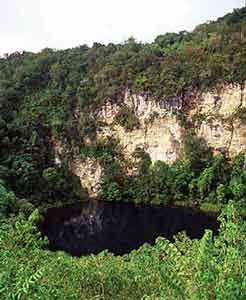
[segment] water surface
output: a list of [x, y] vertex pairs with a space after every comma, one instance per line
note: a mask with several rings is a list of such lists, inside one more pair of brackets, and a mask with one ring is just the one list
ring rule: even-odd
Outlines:
[[137, 206], [127, 203], [117, 203], [89, 201], [85, 203], [80, 203], [60, 208], [49, 208], [41, 225], [41, 231], [49, 238], [49, 248], [52, 250], [63, 250], [75, 256], [87, 255], [91, 253], [96, 254], [106, 249], [117, 255], [128, 253], [132, 250], [138, 248], [145, 243], [154, 244], [156, 238], [162, 236], [172, 241], [174, 235], [184, 230], [190, 238], [202, 238], [205, 228], [213, 230], [216, 235], [219, 225], [216, 216], [206, 214], [191, 208], [160, 206], [162, 207], [141, 206]]

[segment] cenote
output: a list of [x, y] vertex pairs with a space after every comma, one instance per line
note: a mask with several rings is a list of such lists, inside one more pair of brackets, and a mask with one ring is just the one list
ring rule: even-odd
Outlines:
[[173, 236], [184, 230], [190, 238], [202, 238], [205, 229], [211, 229], [217, 235], [219, 224], [215, 215], [206, 214], [196, 209], [190, 208], [162, 206], [163, 207], [139, 206], [127, 203], [114, 203], [98, 201], [89, 201], [85, 203], [77, 203], [73, 205], [57, 208], [51, 208], [47, 210], [40, 228], [44, 235], [49, 238], [49, 250], [63, 250], [74, 256], [78, 256], [92, 254], [96, 254], [106, 249], [110, 252], [116, 255], [122, 255], [128, 253], [133, 249], [137, 249], [145, 243], [154, 244], [157, 237], [161, 236], [166, 238], [172, 242]]

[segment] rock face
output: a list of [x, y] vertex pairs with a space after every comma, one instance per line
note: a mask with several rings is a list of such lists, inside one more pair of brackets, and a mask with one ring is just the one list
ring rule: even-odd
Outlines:
[[80, 178], [81, 184], [83, 187], [87, 189], [88, 193], [92, 196], [96, 195], [99, 190], [100, 190], [100, 186], [102, 178], [102, 168], [98, 162], [94, 159], [90, 159], [82, 160], [78, 158], [77, 158], [70, 161], [70, 168], [73, 173], [74, 174]]
[[[161, 101], [157, 101], [145, 94], [139, 95], [133, 95], [126, 89], [124, 98], [116, 103], [109, 101], [96, 113], [96, 117], [103, 125], [97, 130], [97, 138], [110, 136], [116, 138], [122, 146], [124, 157], [130, 162], [132, 158], [132, 155], [137, 148], [141, 148], [148, 153], [153, 162], [160, 160], [170, 164], [176, 161], [182, 153], [185, 132], [186, 130], [176, 116], [181, 113], [186, 116], [198, 136], [204, 138], [207, 143], [215, 152], [222, 151], [227, 152], [232, 158], [238, 153], [246, 150], [246, 125], [238, 118], [236, 114], [239, 109], [246, 108], [246, 84], [243, 88], [240, 86], [225, 86], [219, 90], [202, 93], [191, 91], [182, 97], [173, 97]], [[77, 158], [70, 161], [70, 167], [73, 172], [80, 177], [82, 185], [88, 188], [90, 194], [96, 194], [100, 188], [101, 179], [103, 174], [103, 170], [99, 163], [95, 160], [88, 159], [83, 161]], [[115, 119], [122, 105], [128, 106], [139, 120], [139, 126], [130, 131], [128, 131], [116, 123]]]
[[238, 109], [246, 107], [246, 85], [243, 89], [239, 86], [228, 86], [217, 92], [204, 93], [197, 102], [198, 102], [196, 109], [197, 114], [201, 114], [205, 116], [204, 120], [202, 122], [200, 127], [195, 127], [197, 134], [205, 139], [208, 145], [216, 151], [222, 150], [228, 153], [232, 157], [233, 157], [240, 152], [246, 151], [246, 124], [243, 124], [236, 116]]
[[114, 123], [115, 118], [120, 109], [120, 105], [106, 103], [98, 113], [97, 117], [106, 125], [100, 129], [99, 136], [105, 136], [109, 135], [118, 139], [124, 150], [124, 153], [127, 159], [130, 159], [134, 151], [139, 147], [143, 149], [149, 154], [152, 161], [153, 162], [160, 160], [171, 163], [177, 160], [181, 151], [182, 129], [173, 113], [174, 110], [179, 110], [182, 106], [179, 100], [180, 99], [172, 100], [172, 104], [169, 103], [169, 107], [162, 105], [144, 95], [130, 95], [129, 91], [126, 91], [124, 100], [121, 104], [127, 105], [135, 114], [139, 121], [139, 127], [130, 131], [125, 130], [124, 128]]
[[238, 108], [246, 105], [246, 85], [243, 89], [239, 86], [234, 86], [226, 86], [216, 91], [216, 90], [209, 92], [203, 93], [198, 101], [197, 107], [200, 112], [204, 114], [211, 115], [219, 115], [225, 117], [231, 116]]
[[103, 171], [101, 165], [94, 159], [88, 158], [83, 160], [78, 156], [72, 156], [68, 155], [69, 151], [66, 145], [62, 145], [62, 143], [53, 138], [52, 141], [55, 158], [54, 156], [54, 160], [56, 165], [61, 166], [63, 157], [69, 157], [68, 162], [69, 168], [73, 174], [80, 178], [81, 186], [87, 189], [88, 193], [92, 196], [96, 195], [100, 188]]

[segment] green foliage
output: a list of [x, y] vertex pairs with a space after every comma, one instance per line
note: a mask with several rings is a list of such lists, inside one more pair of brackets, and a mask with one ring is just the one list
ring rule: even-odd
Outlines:
[[7, 217], [7, 215], [11, 210], [15, 203], [16, 197], [15, 199], [15, 194], [11, 191], [7, 190], [2, 180], [0, 180], [0, 224], [2, 218]]
[[115, 118], [116, 123], [117, 123], [123, 127], [128, 131], [130, 131], [139, 126], [139, 121], [133, 110], [130, 109], [127, 105], [123, 105], [118, 113]]
[[[228, 158], [222, 154], [213, 157], [206, 161], [203, 157], [197, 157], [196, 166], [203, 166], [194, 169], [194, 165], [187, 159], [180, 160], [172, 165], [168, 165], [164, 162], [158, 161], [153, 164], [150, 163], [149, 157], [143, 150], [139, 149], [135, 154], [135, 165], [137, 171], [130, 176], [124, 176], [124, 172], [116, 172], [117, 168], [112, 163], [112, 168], [110, 172], [115, 175], [108, 177], [107, 184], [114, 183], [116, 178], [120, 186], [117, 192], [121, 191], [121, 201], [132, 201], [138, 203], [147, 203], [157, 205], [164, 205], [168, 203], [173, 203], [185, 205], [199, 205], [203, 208], [204, 204], [214, 205], [218, 208], [228, 203], [231, 198], [240, 204], [242, 211], [246, 208], [246, 188], [245, 154], [240, 154], [236, 157], [234, 162], [230, 162]], [[107, 193], [103, 193], [103, 199], [107, 200]]]
[[[100, 105], [109, 98], [113, 101], [122, 96], [123, 90], [127, 87], [135, 91], [147, 91], [159, 99], [171, 95], [181, 94], [186, 87], [197, 85], [206, 88], [222, 82], [235, 83], [243, 83], [245, 79], [245, 12], [245, 7], [230, 15], [213, 22], [200, 25], [192, 32], [168, 33], [157, 37], [153, 43], [147, 44], [138, 43], [132, 38], [121, 44], [111, 44], [107, 46], [96, 43], [90, 48], [86, 46], [60, 51], [46, 49], [37, 54], [24, 52], [10, 55], [0, 61], [0, 95], [5, 99], [3, 108], [7, 111], [7, 107], [13, 107], [13, 102], [21, 102], [23, 94], [34, 95], [36, 91], [47, 90], [57, 97], [51, 101], [60, 100], [55, 104], [58, 109], [61, 103], [69, 95], [69, 102], [66, 108], [60, 107], [64, 114], [62, 118], [66, 120], [70, 113], [70, 109], [77, 103], [83, 107], [92, 105], [95, 107]], [[236, 19], [236, 22], [227, 21], [230, 20]]]
[[[187, 136], [182, 161], [170, 167], [164, 167], [157, 170], [151, 167], [149, 157], [136, 157], [135, 161], [140, 169], [139, 175], [126, 176], [126, 168], [117, 140], [95, 140], [96, 132], [101, 129], [97, 121], [97, 112], [105, 102], [119, 103], [126, 91], [146, 95], [164, 104], [173, 96], [183, 97], [189, 89], [202, 91], [223, 84], [239, 84], [243, 86], [245, 82], [246, 64], [245, 56], [246, 48], [245, 17], [246, 11], [244, 7], [215, 21], [200, 25], [192, 32], [168, 33], [157, 37], [153, 43], [139, 43], [132, 37], [124, 43], [104, 45], [96, 43], [91, 47], [84, 45], [72, 49], [62, 50], [45, 49], [38, 53], [18, 52], [0, 58], [0, 172], [8, 190], [13, 190], [17, 198], [25, 198], [29, 204], [53, 203], [79, 197], [78, 179], [71, 176], [66, 163], [74, 154], [96, 159], [105, 168], [104, 184], [110, 186], [104, 190], [109, 192], [116, 183], [119, 187], [120, 200], [161, 204], [174, 201], [187, 202], [196, 200], [225, 203], [231, 198], [244, 202], [244, 190], [245, 175], [230, 176], [230, 168], [226, 169], [227, 177], [211, 165], [211, 152], [202, 139], [198, 138], [192, 132]], [[139, 126], [139, 121], [133, 110], [123, 104], [114, 121], [129, 131]], [[61, 141], [69, 150], [63, 159], [64, 164], [60, 169], [55, 165], [54, 152], [54, 140]], [[189, 124], [182, 113], [176, 113], [177, 117], [185, 128], [189, 130]], [[244, 122], [245, 116], [244, 108], [240, 108], [236, 116]], [[198, 124], [205, 116], [198, 116]], [[163, 184], [158, 176], [166, 181]]]
[[196, 172], [202, 169], [208, 160], [210, 160], [212, 155], [210, 150], [207, 145], [206, 142], [203, 138], [198, 137], [192, 132], [188, 132], [184, 145], [184, 158], [189, 161], [192, 169]]
[[103, 184], [102, 188], [101, 197], [105, 199], [107, 199], [107, 201], [115, 201], [117, 202], [122, 201], [122, 192], [120, 187], [118, 183], [116, 182], [112, 182], [107, 184]]
[[236, 117], [243, 123], [241, 124], [246, 124], [246, 108], [245, 107], [238, 109], [238, 110], [236, 114]]
[[246, 171], [245, 164], [246, 162], [245, 155], [241, 154], [239, 154], [235, 159], [231, 174], [229, 186], [229, 190], [233, 199], [239, 203], [242, 209], [243, 210], [246, 206]]
[[215, 190], [217, 195], [217, 199], [221, 204], [226, 198], [226, 186], [223, 184], [228, 184], [229, 178], [230, 167], [224, 155], [220, 155], [216, 156], [212, 159], [211, 165], [204, 169], [198, 178], [196, 183], [198, 192], [200, 194], [200, 198], [205, 200], [207, 196], [210, 202], [213, 198], [216, 202], [215, 195]]
[[[165, 300], [200, 300], [244, 300], [246, 292], [246, 244], [246, 227], [237, 216], [234, 205], [238, 206], [242, 214], [246, 207], [246, 183], [245, 154], [241, 154], [232, 162], [223, 155], [212, 157], [211, 152], [204, 141], [191, 132], [187, 135], [184, 150], [184, 157], [178, 162], [170, 166], [162, 162], [151, 164], [150, 157], [140, 148], [134, 154], [135, 166], [139, 171], [127, 176], [119, 142], [111, 138], [95, 140], [95, 132], [101, 128], [96, 119], [96, 112], [107, 101], [117, 103], [124, 95], [126, 89], [134, 93], [143, 93], [164, 103], [171, 96], [183, 96], [190, 88], [202, 91], [222, 84], [244, 84], [246, 71], [246, 9], [242, 8], [215, 21], [200, 25], [192, 32], [170, 33], [158, 36], [153, 43], [146, 44], [138, 43], [132, 38], [122, 44], [103, 45], [96, 43], [91, 47], [85, 46], [59, 51], [45, 49], [39, 53], [17, 52], [0, 59], [0, 284], [0, 298], [7, 300], [59, 299], [70, 300], [86, 299], [103, 300]], [[204, 207], [208, 201], [210, 206], [224, 207], [228, 203], [220, 218], [221, 226], [219, 237], [213, 237], [211, 232], [207, 231], [201, 240], [190, 240], [183, 234], [177, 235], [174, 245], [163, 239], [158, 239], [154, 248], [146, 245], [126, 256], [116, 257], [106, 251], [96, 256], [73, 258], [61, 252], [51, 253], [45, 249], [46, 244], [35, 226], [40, 216], [35, 210], [28, 219], [22, 216], [6, 219], [13, 212], [20, 212], [26, 215], [37, 206], [44, 207], [48, 205], [86, 197], [77, 177], [71, 175], [65, 159], [62, 166], [56, 166], [53, 153], [54, 139], [60, 140], [83, 158], [94, 158], [103, 166], [104, 172], [101, 198], [111, 201], [130, 201], [156, 204], [199, 202]], [[123, 105], [114, 120], [129, 132], [139, 126], [139, 121], [132, 109]], [[245, 123], [245, 108], [240, 108], [235, 116]], [[187, 130], [190, 126], [181, 113], [177, 117]], [[197, 123], [201, 122], [206, 116], [197, 116]]]
[[11, 159], [10, 168], [11, 173], [14, 183], [14, 188], [15, 190], [19, 190], [20, 194], [20, 195], [24, 195], [26, 193], [32, 193], [34, 188], [40, 180], [39, 179], [40, 174], [39, 173], [38, 169], [33, 161], [32, 156], [28, 154], [25, 154], [21, 155], [17, 155]]
[[132, 155], [134, 162], [134, 167], [138, 170], [139, 174], [145, 174], [147, 173], [149, 168], [151, 164], [151, 159], [148, 153], [145, 152], [142, 148], [138, 147], [137, 147], [133, 153]]
[[22, 215], [18, 215], [15, 219], [11, 219], [1, 224], [0, 247], [3, 252], [6, 248], [9, 251], [18, 252], [19, 247], [20, 254], [25, 252], [28, 256], [28, 252], [39, 248], [44, 246], [48, 243], [41, 238], [41, 233], [37, 229], [37, 224], [40, 219], [40, 215], [38, 210], [34, 210], [31, 214], [26, 220]]
[[246, 265], [245, 255], [246, 225], [240, 219], [233, 203], [232, 202], [224, 209], [220, 217], [221, 224], [219, 236], [214, 237], [208, 229], [201, 240], [191, 240], [183, 233], [176, 236], [175, 243], [171, 243], [163, 238], [158, 238], [154, 246], [145, 245], [125, 256], [114, 256], [105, 251], [96, 256], [92, 255], [79, 258], [74, 258], [62, 252], [51, 252], [44, 249], [46, 242], [41, 240], [35, 226], [38, 215], [35, 211], [27, 221], [19, 217], [17, 222], [10, 222], [0, 226], [0, 297], [7, 300], [14, 299], [52, 299], [66, 300], [89, 299], [120, 300], [124, 299], [131, 300], [141, 299], [150, 300], [165, 299], [174, 300], [209, 300], [213, 299], [244, 300], [246, 289], [245, 283]]
[[96, 121], [92, 116], [87, 113], [84, 112], [80, 114], [79, 125], [79, 131], [81, 138], [86, 137], [88, 137], [95, 138], [95, 134], [97, 127]]

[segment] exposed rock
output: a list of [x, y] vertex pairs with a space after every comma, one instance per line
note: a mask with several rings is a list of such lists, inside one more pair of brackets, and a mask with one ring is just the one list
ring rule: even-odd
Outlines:
[[[109, 101], [96, 113], [96, 118], [103, 124], [97, 131], [97, 138], [99, 138], [111, 136], [119, 140], [126, 160], [131, 161], [133, 152], [139, 147], [145, 150], [150, 156], [152, 163], [159, 160], [169, 163], [173, 163], [179, 158], [182, 151], [183, 143], [183, 138], [185, 130], [177, 119], [176, 113], [179, 112], [185, 113], [187, 118], [196, 131], [197, 135], [204, 138], [207, 143], [216, 153], [221, 151], [226, 152], [232, 157], [242, 151], [246, 151], [246, 125], [241, 124], [239, 120], [234, 116], [239, 108], [246, 107], [246, 87], [228, 85], [216, 90], [199, 94], [199, 91], [194, 90], [190, 90], [182, 97], [173, 97], [160, 101], [156, 101], [145, 93], [137, 95], [131, 94], [129, 90], [126, 90], [123, 100], [116, 103]], [[70, 168], [80, 179], [83, 186], [88, 188], [89, 194], [94, 195], [99, 191], [103, 173], [103, 169], [97, 161], [92, 159], [82, 160], [78, 158], [70, 160]], [[139, 121], [139, 126], [131, 131], [126, 130], [115, 122], [115, 118], [119, 111], [122, 105], [127, 105], [134, 113]], [[54, 147], [56, 154], [56, 163], [61, 164], [60, 153], [64, 150], [59, 143], [55, 143]], [[199, 127], [192, 123], [193, 116], [203, 116]], [[133, 174], [134, 170], [127, 169], [129, 174]]]
[[63, 150], [62, 145], [60, 141], [54, 137], [52, 137], [51, 142], [53, 147], [54, 155], [54, 161], [56, 165], [60, 166], [62, 165], [62, 161], [61, 156], [63, 152]]
[[89, 195], [92, 197], [96, 195], [100, 189], [103, 171], [99, 163], [94, 159], [87, 158], [86, 160], [83, 160], [78, 157], [69, 157], [68, 152], [67, 145], [62, 145], [62, 143], [58, 140], [53, 137], [52, 141], [54, 153], [54, 161], [56, 165], [61, 166], [63, 157], [67, 155], [69, 169], [73, 172], [72, 173], [80, 178], [81, 186], [87, 189]]
[[204, 138], [209, 146], [216, 152], [219, 151], [227, 152], [228, 147], [229, 148], [231, 141], [232, 130], [231, 125], [227, 123], [223, 123], [223, 120], [219, 119], [212, 119], [208, 122], [206, 121], [202, 122], [200, 129], [197, 132], [199, 136]]
[[229, 154], [231, 157], [235, 157], [239, 152], [246, 152], [246, 125], [240, 124], [242, 123], [238, 120], [235, 120], [233, 123], [233, 127], [232, 138], [229, 150]]
[[120, 142], [123, 147], [126, 158], [130, 159], [134, 151], [139, 147], [144, 149], [150, 156], [153, 163], [158, 160], [165, 161], [170, 163], [175, 161], [178, 157], [180, 151], [181, 129], [175, 117], [167, 116], [165, 118], [159, 119], [154, 120], [154, 122], [137, 129], [128, 132], [119, 126], [114, 128], [113, 134], [118, 137]]
[[69, 166], [71, 170], [74, 174], [80, 178], [81, 184], [85, 189], [86, 187], [90, 196], [95, 196], [93, 195], [97, 194], [100, 189], [101, 182], [102, 178], [102, 169], [100, 165], [96, 160], [88, 158], [89, 159], [83, 160], [82, 160], [78, 158], [71, 160]]
[[114, 124], [114, 120], [120, 108], [119, 105], [107, 103], [98, 113], [98, 118], [107, 125], [100, 129], [99, 136], [113, 136], [119, 139], [120, 143], [123, 147], [126, 158], [131, 160], [131, 157], [136, 148], [141, 147], [150, 155], [152, 162], [159, 160], [171, 163], [175, 161], [179, 157], [180, 151], [180, 147], [182, 136], [181, 131], [181, 127], [172, 112], [175, 109], [180, 109], [181, 107], [180, 101], [176, 98], [171, 99], [168, 106], [163, 105], [145, 95], [130, 95], [128, 89], [125, 93], [124, 104], [130, 107], [138, 118], [140, 124], [139, 128], [127, 131], [120, 126]]
[[242, 124], [235, 118], [235, 114], [239, 108], [246, 107], [246, 85], [243, 89], [239, 86], [227, 86], [222, 88], [222, 90], [218, 92], [204, 93], [198, 101], [197, 112], [206, 115], [207, 119], [202, 122], [200, 128], [196, 128], [197, 134], [205, 139], [210, 147], [215, 150], [223, 150], [233, 157], [241, 151], [246, 151], [246, 126]]
[[246, 105], [246, 85], [243, 89], [238, 85], [232, 85], [223, 87], [218, 91], [214, 90], [214, 91], [203, 93], [198, 100], [197, 108], [201, 114], [212, 115], [216, 114], [225, 117], [231, 116], [238, 108]]

